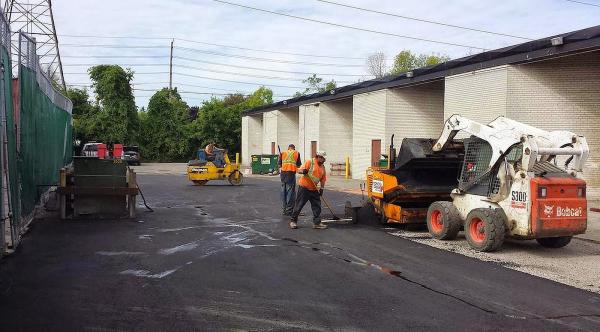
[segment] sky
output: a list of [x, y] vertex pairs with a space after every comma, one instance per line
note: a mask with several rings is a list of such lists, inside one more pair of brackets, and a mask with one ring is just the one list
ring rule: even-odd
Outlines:
[[[315, 0], [226, 0], [229, 2], [316, 20], [392, 34], [388, 35], [307, 21], [253, 10], [211, 0], [59, 0], [52, 3], [66, 83], [72, 85], [90, 85], [87, 68], [95, 64], [118, 64], [133, 70], [135, 95], [137, 107], [146, 107], [150, 96], [159, 89], [168, 86], [170, 42], [174, 38], [173, 83], [189, 106], [198, 106], [211, 97], [234, 92], [250, 93], [262, 85], [272, 88], [276, 100], [286, 99], [304, 88], [302, 80], [314, 73], [326, 80], [335, 79], [340, 86], [372, 78], [367, 74], [366, 57], [376, 52], [384, 52], [390, 65], [395, 54], [403, 50], [426, 54], [435, 53], [457, 58], [479, 52], [525, 42], [527, 38], [535, 39], [589, 27], [600, 24], [600, 0], [583, 1], [596, 6], [566, 0], [496, 1], [466, 0], [331, 0], [338, 3], [404, 16], [521, 37], [509, 37], [428, 23], [353, 9]], [[407, 38], [401, 36], [430, 40], [424, 41]]]

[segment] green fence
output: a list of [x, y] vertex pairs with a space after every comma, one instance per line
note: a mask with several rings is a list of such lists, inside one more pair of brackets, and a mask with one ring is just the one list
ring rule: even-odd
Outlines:
[[58, 170], [71, 160], [72, 142], [71, 135], [71, 115], [54, 104], [41, 90], [36, 79], [36, 73], [21, 64], [19, 71], [20, 93], [21, 112], [20, 117], [21, 130], [20, 137], [20, 178], [22, 186], [21, 199], [24, 217], [32, 212], [41, 192], [58, 183]]
[[[2, 189], [0, 193], [2, 222], [0, 222], [0, 255], [6, 252], [7, 248], [16, 247], [25, 227], [34, 217], [35, 208], [43, 194], [59, 183], [59, 169], [72, 161], [72, 129], [71, 102], [54, 88], [50, 79], [44, 73], [39, 64], [35, 41], [24, 34], [19, 32], [18, 72], [18, 94], [13, 94], [10, 48], [10, 33], [3, 13], [0, 17], [0, 34], [2, 38], [2, 45], [0, 49], [0, 61], [4, 69], [0, 85], [0, 114], [2, 118], [1, 152], [2, 168]], [[16, 113], [13, 107], [15, 100], [19, 106]]]

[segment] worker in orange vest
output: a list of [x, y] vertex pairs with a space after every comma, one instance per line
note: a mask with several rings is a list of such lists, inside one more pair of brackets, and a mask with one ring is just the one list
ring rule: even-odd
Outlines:
[[[320, 218], [321, 210], [321, 201], [320, 197], [323, 193], [326, 180], [326, 173], [324, 163], [326, 160], [326, 153], [322, 151], [318, 151], [312, 160], [307, 160], [297, 172], [304, 175], [299, 180], [299, 184], [294, 209], [291, 216], [290, 228], [295, 229], [297, 228], [297, 219], [302, 209], [307, 202], [310, 201], [313, 214], [313, 229], [325, 229], [328, 227], [322, 223]], [[316, 188], [320, 183], [320, 189]]]
[[290, 216], [293, 211], [296, 187], [296, 174], [297, 170], [302, 164], [300, 158], [300, 154], [295, 149], [295, 144], [290, 144], [287, 151], [282, 152], [279, 157], [279, 161], [281, 184], [282, 211], [284, 216]]

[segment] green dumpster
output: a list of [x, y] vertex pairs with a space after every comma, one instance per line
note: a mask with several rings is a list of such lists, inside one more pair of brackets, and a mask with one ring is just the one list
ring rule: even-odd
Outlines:
[[386, 158], [384, 159], [380, 159], [379, 163], [379, 167], [382, 168], [387, 168], [388, 166], [388, 159]]
[[251, 155], [252, 160], [251, 163], [252, 174], [278, 174], [278, 161], [279, 155]]

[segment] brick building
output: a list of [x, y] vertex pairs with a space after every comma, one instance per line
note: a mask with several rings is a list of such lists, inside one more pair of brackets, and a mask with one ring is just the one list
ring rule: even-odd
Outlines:
[[591, 151], [584, 174], [588, 183], [588, 195], [600, 199], [600, 100], [600, 26], [590, 28], [486, 52], [397, 75], [358, 83], [338, 88], [333, 91], [290, 99], [260, 108], [244, 111], [242, 125], [242, 161], [247, 164], [252, 154], [272, 153], [279, 144], [282, 148], [293, 142], [304, 158], [310, 157], [317, 149], [327, 150], [329, 162], [343, 162], [346, 157], [350, 158], [352, 178], [364, 179], [366, 168], [379, 160], [380, 154], [385, 153], [393, 133], [397, 146], [404, 137], [437, 138], [445, 119], [456, 113], [483, 123], [489, 122], [498, 116], [505, 116], [547, 130], [567, 130], [586, 136]]

